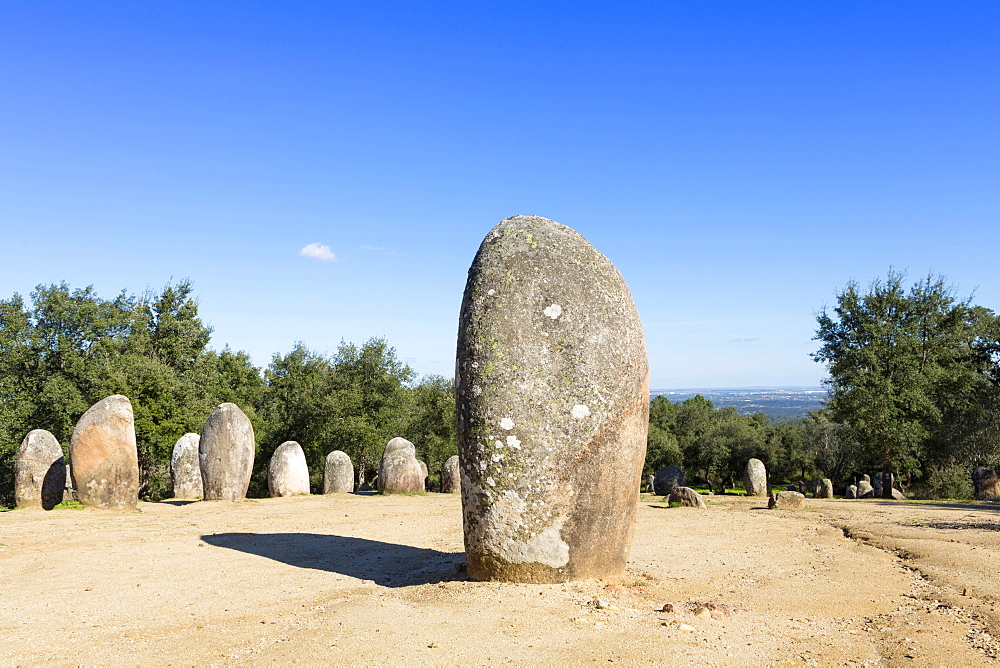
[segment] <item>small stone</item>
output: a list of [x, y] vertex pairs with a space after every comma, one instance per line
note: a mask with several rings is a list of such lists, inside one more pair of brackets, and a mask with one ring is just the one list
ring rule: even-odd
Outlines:
[[443, 464], [441, 472], [441, 493], [460, 493], [460, 476], [459, 459], [457, 455], [453, 455]]
[[667, 498], [668, 503], [679, 503], [685, 507], [690, 507], [708, 509], [701, 495], [692, 489], [687, 487], [679, 486], [673, 488]]
[[674, 611], [674, 605], [670, 603], [664, 603], [660, 611], [662, 612], [669, 613], [673, 613]]
[[349, 456], [341, 450], [334, 450], [328, 454], [325, 460], [323, 483], [323, 494], [348, 493], [354, 490], [354, 468]]
[[856, 499], [858, 496], [858, 487], [852, 484], [847, 486], [845, 490], [845, 498], [850, 499]]
[[171, 459], [171, 474], [173, 493], [173, 497], [177, 499], [201, 499], [203, 492], [203, 487], [199, 455], [200, 434], [186, 433], [178, 439], [173, 448]]
[[768, 494], [767, 475], [765, 466], [761, 460], [752, 458], [747, 461], [744, 473], [743, 482], [747, 496], [756, 497], [766, 497]]
[[402, 493], [414, 493], [424, 491], [424, 484], [425, 476], [418, 460], [415, 455], [415, 446], [409, 441], [400, 437], [396, 437], [387, 442], [379, 468], [377, 482], [377, 490], [383, 494]]
[[22, 441], [14, 463], [14, 489], [15, 503], [18, 508], [37, 507], [49, 510], [63, 500], [66, 483], [66, 466], [62, 448], [54, 435], [44, 429], [37, 429], [29, 432]]
[[782, 491], [772, 495], [767, 506], [772, 509], [793, 509], [801, 507], [805, 498], [802, 493], [791, 491]]
[[699, 606], [694, 612], [694, 616], [698, 617], [703, 619], [712, 617], [712, 611], [704, 606]]
[[271, 497], [282, 497], [298, 495], [306, 495], [310, 494], [309, 473], [304, 452], [300, 444], [294, 441], [286, 441], [276, 448], [270, 460], [268, 468], [268, 489]]
[[684, 632], [693, 632], [697, 629], [695, 627], [685, 623], [677, 624], [677, 630]]

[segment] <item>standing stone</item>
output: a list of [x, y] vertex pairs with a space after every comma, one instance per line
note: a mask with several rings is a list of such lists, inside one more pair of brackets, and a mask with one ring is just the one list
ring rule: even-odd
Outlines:
[[255, 450], [255, 438], [253, 428], [249, 420], [239, 407], [231, 403], [223, 403], [217, 407], [205, 423], [200, 436], [199, 452], [203, 486], [203, 499], [237, 501], [246, 497], [253, 465]]
[[972, 472], [972, 480], [974, 487], [974, 496], [975, 500], [986, 501], [996, 501], [1000, 500], [1000, 480], [992, 468], [978, 467]]
[[872, 498], [875, 494], [874, 488], [869, 482], [862, 479], [857, 486], [857, 498]]
[[831, 480], [823, 478], [820, 482], [820, 484], [816, 498], [824, 498], [829, 499], [834, 498], [833, 484]]
[[460, 317], [457, 356], [458, 441], [461, 454], [464, 529], [468, 574], [475, 580], [552, 583], [584, 578], [618, 578], [624, 573], [639, 501], [636, 486], [644, 462], [649, 409], [647, 357], [641, 323], [625, 281], [615, 267], [574, 230], [544, 218], [516, 216], [500, 222], [485, 238], [469, 271]]
[[36, 429], [29, 432], [21, 443], [14, 465], [14, 487], [15, 503], [18, 508], [39, 507], [49, 510], [62, 501], [66, 482], [66, 465], [62, 449], [57, 439], [49, 431]]
[[73, 501], [77, 500], [74, 488], [72, 483], [71, 466], [67, 462], [65, 473], [65, 487], [63, 493], [63, 501]]
[[424, 485], [425, 475], [415, 455], [415, 446], [409, 441], [400, 437], [395, 437], [388, 442], [379, 466], [377, 481], [377, 490], [383, 494], [400, 493], [414, 493], [424, 491]]
[[310, 494], [309, 473], [304, 452], [300, 444], [294, 441], [286, 441], [276, 448], [269, 462], [267, 479], [269, 494], [272, 498], [299, 495], [306, 495]]
[[441, 493], [460, 493], [460, 472], [459, 457], [453, 454], [444, 464], [441, 473]]
[[418, 460], [418, 464], [420, 465], [421, 471], [423, 478], [423, 491], [427, 491], [427, 482], [429, 475], [429, 470], [425, 462], [421, 460]]
[[349, 456], [342, 451], [336, 450], [328, 454], [325, 461], [323, 484], [323, 494], [340, 493], [349, 493], [354, 491], [354, 468]]
[[680, 486], [673, 488], [667, 498], [668, 503], [673, 503], [677, 502], [686, 507], [692, 507], [708, 509], [701, 495], [691, 488]]
[[171, 460], [171, 474], [174, 499], [198, 499], [202, 497], [203, 487], [199, 455], [199, 445], [200, 435], [192, 433], [188, 433], [180, 437], [173, 448]]
[[647, 494], [651, 494], [655, 493], [655, 476], [652, 474], [648, 474], [645, 479], [645, 491]]
[[133, 411], [129, 399], [121, 395], [113, 395], [98, 402], [85, 412], [76, 425], [70, 441], [70, 454], [74, 487], [82, 506], [106, 509], [135, 509], [138, 499], [139, 473]]
[[858, 498], [858, 487], [852, 484], [847, 486], [845, 490], [845, 498], [850, 499], [854, 499]]
[[746, 490], [746, 495], [753, 497], [764, 497], [768, 496], [768, 491], [767, 478], [765, 466], [761, 460], [752, 457], [747, 463], [743, 478], [743, 483]]
[[871, 482], [871, 477], [867, 474], [862, 474], [861, 479], [865, 482], [870, 484]]
[[674, 487], [682, 486], [686, 486], [685, 476], [683, 470], [676, 466], [672, 465], [658, 470], [653, 477], [653, 483], [654, 493], [659, 496], [668, 496]]
[[782, 491], [772, 495], [769, 500], [768, 507], [771, 509], [793, 509], [801, 507], [806, 496], [799, 492], [789, 491]]

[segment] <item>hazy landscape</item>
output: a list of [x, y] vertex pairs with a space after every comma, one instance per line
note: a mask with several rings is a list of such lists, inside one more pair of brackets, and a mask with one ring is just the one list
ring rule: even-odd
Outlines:
[[827, 388], [817, 387], [750, 387], [746, 388], [696, 388], [674, 389], [655, 389], [650, 392], [651, 398], [661, 395], [676, 403], [700, 395], [712, 402], [717, 409], [733, 405], [741, 415], [765, 414], [772, 424], [805, 418], [811, 412], [820, 410], [824, 407], [828, 392]]

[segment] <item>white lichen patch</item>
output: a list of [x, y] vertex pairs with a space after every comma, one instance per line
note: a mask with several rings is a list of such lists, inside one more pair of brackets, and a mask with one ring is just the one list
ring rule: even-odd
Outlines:
[[559, 318], [562, 314], [563, 308], [558, 304], [552, 304], [543, 310], [543, 314], [554, 320]]
[[514, 421], [510, 417], [506, 417], [500, 420], [500, 427], [505, 430], [511, 430], [515, 425]]
[[493, 477], [489, 476], [488, 478], [487, 476], [486, 483], [491, 487], [496, 485], [496, 483]]
[[578, 404], [573, 406], [571, 413], [572, 417], [576, 419], [580, 419], [588, 417], [591, 415], [590, 409], [585, 405]]
[[507, 435], [506, 442], [509, 447], [516, 449], [520, 449], [521, 441], [514, 435]]

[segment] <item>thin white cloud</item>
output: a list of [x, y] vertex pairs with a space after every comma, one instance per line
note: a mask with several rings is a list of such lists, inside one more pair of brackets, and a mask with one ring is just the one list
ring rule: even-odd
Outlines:
[[300, 251], [301, 256], [309, 257], [323, 261], [335, 261], [338, 259], [329, 246], [318, 243], [311, 243], [302, 248]]
[[753, 337], [749, 338], [739, 338], [728, 341], [727, 343], [744, 343], [761, 341], [762, 339], [759, 337]]

